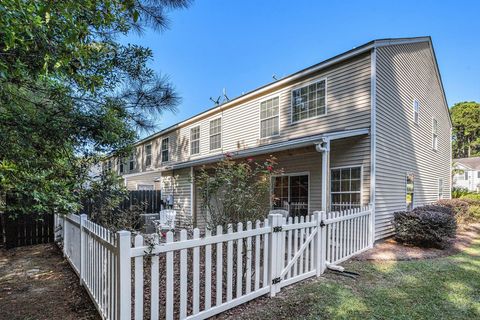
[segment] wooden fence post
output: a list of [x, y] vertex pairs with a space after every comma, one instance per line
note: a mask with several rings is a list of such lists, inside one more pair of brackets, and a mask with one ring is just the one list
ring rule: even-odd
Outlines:
[[268, 218], [271, 229], [269, 240], [269, 274], [270, 292], [270, 296], [273, 297], [281, 290], [278, 284], [280, 280], [278, 277], [281, 272], [280, 262], [281, 263], [280, 257], [282, 256], [282, 253], [277, 251], [281, 250], [281, 239], [280, 237], [281, 233], [278, 228], [281, 228], [282, 224], [282, 214], [269, 214]]
[[84, 228], [85, 222], [87, 219], [87, 215], [85, 214], [81, 214], [80, 217], [80, 227], [79, 225], [80, 233], [80, 248], [79, 246], [80, 253], [79, 274], [80, 281], [80, 285], [83, 285], [84, 281], [83, 282], [84, 277], [85, 261], [85, 241]]
[[117, 277], [117, 319], [122, 320], [131, 320], [131, 259], [130, 255], [131, 245], [131, 233], [128, 231], [117, 231], [117, 250], [118, 248], [117, 257], [117, 268], [118, 272]]

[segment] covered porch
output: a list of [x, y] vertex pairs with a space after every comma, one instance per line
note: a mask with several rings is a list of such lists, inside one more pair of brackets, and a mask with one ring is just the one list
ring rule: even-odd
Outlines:
[[[370, 137], [368, 129], [360, 129], [336, 132], [317, 136], [288, 141], [279, 146], [266, 145], [264, 150], [243, 150], [232, 154], [234, 158], [239, 159], [252, 157], [261, 163], [271, 155], [275, 157], [277, 162], [276, 168], [281, 170], [281, 173], [273, 175], [270, 182], [270, 189], [269, 206], [270, 210], [281, 209], [287, 211], [290, 217], [298, 217], [312, 215], [314, 211], [342, 211], [348, 209], [358, 208], [370, 204], [370, 162]], [[193, 225], [200, 228], [204, 228], [204, 217], [202, 217], [200, 199], [194, 196], [198, 191], [193, 178], [192, 211]], [[192, 175], [194, 175], [195, 169], [206, 163], [198, 163], [194, 168]], [[176, 166], [175, 171], [182, 170], [181, 166]], [[214, 163], [220, 159], [215, 160], [208, 163]]]

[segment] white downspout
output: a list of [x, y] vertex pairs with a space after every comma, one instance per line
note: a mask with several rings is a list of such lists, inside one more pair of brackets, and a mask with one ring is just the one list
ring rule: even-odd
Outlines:
[[316, 151], [322, 153], [322, 187], [321, 191], [322, 205], [321, 211], [328, 212], [329, 208], [329, 192], [330, 156], [330, 139], [324, 136], [320, 142], [316, 143]]

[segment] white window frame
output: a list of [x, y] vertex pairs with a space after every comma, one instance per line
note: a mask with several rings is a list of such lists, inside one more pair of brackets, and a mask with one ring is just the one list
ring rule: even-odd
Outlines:
[[[146, 144], [144, 147], [145, 161], [145, 167], [148, 168], [152, 166], [153, 159], [152, 155], [153, 151], [152, 153], [153, 148], [151, 142], [150, 144]], [[147, 149], [148, 145], [150, 148], [150, 154], [147, 154]], [[149, 155], [150, 157], [150, 164], [147, 164], [147, 161]]]
[[305, 171], [303, 172], [296, 172], [288, 173], [273, 175], [271, 176], [270, 185], [270, 208], [272, 208], [273, 202], [272, 195], [273, 197], [274, 185], [274, 179], [277, 177], [288, 177], [289, 179], [288, 196], [289, 202], [291, 197], [290, 190], [290, 177], [299, 176], [308, 176], [308, 196], [307, 211], [309, 215], [310, 213], [311, 199], [311, 180], [310, 171]]
[[[281, 97], [278, 95], [274, 95], [259, 101], [259, 139], [262, 139], [261, 140], [280, 136], [281, 132], [280, 123], [281, 125], [280, 116], [281, 112], [280, 111], [281, 101]], [[273, 116], [263, 119], [261, 117], [261, 107], [262, 103], [271, 100], [275, 99], [276, 97], [278, 100], [278, 112], [277, 116]], [[262, 122], [271, 119], [275, 117], [279, 118], [278, 119], [278, 134], [262, 137]]]
[[132, 152], [132, 153], [129, 158], [129, 171], [131, 171], [135, 170], [135, 152]]
[[[328, 115], [328, 98], [327, 100], [328, 92], [328, 84], [327, 77], [322, 77], [320, 78], [314, 79], [312, 80], [299, 85], [292, 87], [290, 91], [290, 96], [291, 100], [290, 103], [290, 124], [296, 124], [300, 123], [314, 119], [316, 119], [324, 117]], [[294, 121], [293, 118], [293, 103], [294, 101], [293, 96], [293, 92], [304, 87], [307, 87], [312, 84], [315, 83], [321, 82], [322, 81], [326, 82], [325, 83], [325, 113], [314, 117], [310, 117], [300, 120]]]
[[413, 114], [413, 119], [412, 119], [414, 123], [418, 125], [419, 124], [420, 110], [420, 103], [418, 99], [414, 99], [413, 102], [412, 106]]
[[[330, 201], [329, 207], [331, 208], [333, 204], [332, 202], [333, 196], [332, 198], [331, 181], [331, 171], [334, 170], [341, 169], [345, 169], [350, 168], [348, 169], [356, 168], [360, 168], [360, 206], [363, 206], [363, 197], [364, 193], [363, 182], [363, 176], [364, 170], [363, 165], [349, 165], [347, 166], [343, 166], [331, 167], [330, 170], [330, 181], [327, 182], [331, 184], [329, 185], [330, 195], [329, 201]], [[332, 192], [337, 194], [348, 193], [354, 193], [352, 192]]]
[[119, 166], [118, 171], [119, 169], [119, 174], [123, 174], [125, 171], [125, 162], [123, 157], [119, 157], [121, 158], [118, 158], [118, 162]]
[[438, 198], [439, 200], [444, 198], [443, 190], [444, 188], [444, 182], [442, 178], [439, 178], [438, 181]]
[[[201, 129], [200, 125], [197, 125], [190, 128], [190, 155], [196, 155], [200, 154], [200, 145]], [[194, 153], [192, 151], [192, 146], [193, 142], [198, 142], [198, 152]], [[194, 140], [193, 138], [192, 140], [192, 130], [195, 130], [193, 129], [198, 129], [198, 138]]]
[[[170, 156], [170, 137], [166, 137], [161, 139], [160, 149], [160, 153], [161, 163], [165, 163], [171, 161]], [[167, 155], [167, 160], [164, 160], [164, 151], [166, 151]], [[163, 148], [164, 142], [165, 141], [167, 141], [166, 147], [168, 147], [165, 149]]]
[[435, 151], [439, 150], [438, 149], [438, 120], [437, 122], [436, 118], [432, 118], [432, 149]]
[[[222, 138], [223, 140], [223, 121], [222, 117], [216, 117], [218, 118], [211, 119], [209, 122], [209, 150], [212, 151], [216, 151], [222, 149], [223, 143]], [[213, 121], [217, 121], [215, 120], [220, 120], [220, 132], [212, 135], [211, 132], [211, 126]], [[220, 146], [216, 148], [212, 149], [211, 146], [211, 138], [216, 135], [220, 135]]]

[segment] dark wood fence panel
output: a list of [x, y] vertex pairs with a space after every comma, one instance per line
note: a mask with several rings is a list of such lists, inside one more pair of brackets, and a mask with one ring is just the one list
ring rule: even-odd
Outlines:
[[[129, 194], [120, 205], [118, 209], [121, 210], [129, 209], [135, 206], [139, 206], [144, 213], [158, 213], [162, 208], [161, 190], [135, 190], [133, 191], [129, 191]], [[93, 209], [92, 204], [87, 201], [87, 202], [82, 203], [82, 208], [81, 213], [84, 213], [90, 216]]]
[[22, 246], [54, 242], [54, 218], [52, 214], [47, 215], [23, 214], [13, 218], [9, 217], [8, 215], [4, 216], [5, 242], [6, 249]]

